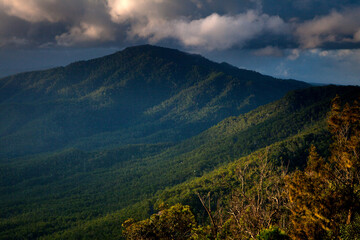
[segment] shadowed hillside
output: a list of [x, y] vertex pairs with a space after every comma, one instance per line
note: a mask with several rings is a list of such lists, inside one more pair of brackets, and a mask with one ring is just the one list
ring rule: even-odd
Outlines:
[[41, 71], [24, 73], [0, 79], [0, 152], [0, 156], [7, 157], [59, 150], [68, 147], [77, 147], [85, 150], [121, 144], [176, 142], [197, 134], [227, 117], [247, 112], [259, 106], [280, 98], [290, 90], [308, 87], [307, 83], [291, 80], [280, 80], [251, 71], [239, 69], [226, 64], [212, 62], [200, 56], [160, 47], [145, 45], [144, 46], [132, 47], [108, 56], [92, 60], [73, 63], [67, 66]]
[[0, 228], [3, 232], [0, 238], [9, 239], [12, 235], [20, 238], [30, 232], [35, 235], [48, 238], [69, 239], [81, 236], [90, 239], [102, 238], [111, 239], [118, 239], [120, 232], [120, 222], [129, 217], [143, 218], [154, 212], [153, 205], [163, 201], [173, 204], [179, 202], [190, 204], [198, 217], [202, 220], [205, 216], [195, 192], [206, 193], [211, 190], [214, 200], [230, 193], [234, 184], [235, 168], [253, 159], [268, 146], [270, 150], [269, 160], [277, 166], [289, 163], [290, 169], [303, 168], [311, 144], [315, 144], [322, 155], [328, 155], [327, 149], [330, 141], [330, 135], [327, 131], [325, 120], [330, 109], [331, 100], [338, 94], [346, 102], [350, 102], [360, 97], [360, 87], [326, 86], [293, 91], [281, 99], [236, 117], [227, 118], [200, 134], [176, 144], [155, 144], [129, 145], [106, 150], [88, 151], [73, 149], [54, 154], [45, 154], [33, 157], [15, 159], [1, 164], [1, 202], [4, 218], [0, 223]]

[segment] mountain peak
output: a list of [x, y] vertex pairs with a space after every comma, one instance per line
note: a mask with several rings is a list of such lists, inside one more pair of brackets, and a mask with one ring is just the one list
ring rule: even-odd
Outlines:
[[168, 60], [181, 61], [188, 62], [186, 61], [194, 62], [203, 61], [209, 64], [211, 61], [198, 54], [189, 53], [176, 49], [153, 45], [147, 44], [143, 45], [140, 45], [128, 47], [121, 51], [117, 52], [117, 55], [136, 56], [148, 56], [160, 58], [167, 58]]
[[148, 44], [144, 44], [142, 45], [136, 45], [127, 47], [122, 51], [131, 51], [136, 50], [134, 51], [143, 50], [156, 50], [154, 49], [163, 50], [177, 51], [181, 52], [179, 50], [165, 47], [154, 45]]
[[177, 49], [160, 46], [148, 44], [144, 44], [142, 45], [138, 45], [127, 47], [123, 50], [118, 52], [131, 52], [135, 53], [142, 52], [155, 52], [159, 53], [162, 52], [166, 52], [170, 53], [171, 52], [180, 54], [191, 55], [193, 55], [182, 51], [181, 51]]
[[[199, 55], [191, 54], [174, 49], [148, 45], [141, 45], [127, 48], [114, 54], [92, 60], [77, 62], [61, 68], [25, 73], [0, 79], [0, 114], [4, 116], [0, 131], [0, 142], [14, 145], [0, 146], [5, 152], [19, 154], [32, 152], [51, 151], [79, 141], [83, 143], [86, 138], [96, 139], [104, 133], [105, 140], [87, 140], [91, 146], [104, 146], [117, 143], [138, 143], [146, 139], [146, 142], [177, 141], [202, 131], [225, 118], [249, 111], [259, 106], [278, 99], [290, 90], [308, 87], [307, 83], [296, 81], [285, 81], [251, 71], [239, 69], [230, 65], [215, 63]], [[19, 139], [28, 139], [28, 144], [18, 145]], [[25, 118], [22, 113], [29, 113]], [[113, 137], [112, 132], [118, 132]], [[130, 125], [133, 130], [129, 132]]]

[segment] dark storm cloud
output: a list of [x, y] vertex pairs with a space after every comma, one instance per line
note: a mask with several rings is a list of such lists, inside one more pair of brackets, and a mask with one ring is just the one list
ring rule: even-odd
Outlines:
[[78, 46], [99, 46], [129, 44], [140, 41], [154, 43], [172, 41], [186, 48], [197, 48], [205, 50], [218, 50], [232, 48], [266, 49], [259, 52], [280, 54], [269, 50], [291, 48], [324, 48], [328, 47], [337, 48], [357, 47], [360, 42], [360, 9], [356, 1], [320, 0], [265, 0], [228, 0], [224, 1], [210, 0], [78, 0], [0, 0], [0, 46], [4, 47], [15, 46], [31, 47]]

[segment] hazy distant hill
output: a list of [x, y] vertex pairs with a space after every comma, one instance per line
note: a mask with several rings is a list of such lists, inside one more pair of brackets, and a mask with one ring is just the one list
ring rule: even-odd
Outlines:
[[160, 47], [145, 45], [144, 46], [132, 47], [108, 56], [92, 60], [73, 63], [67, 66], [48, 70], [24, 73], [0, 79], [0, 156], [9, 157], [57, 150], [68, 147], [76, 147], [87, 150], [101, 147], [121, 144], [140, 143], [175, 142], [197, 134], [223, 119], [230, 116], [235, 116], [280, 98], [290, 90], [308, 87], [307, 83], [291, 80], [280, 80], [251, 71], [239, 69], [224, 63], [220, 64], [208, 60], [200, 56]]

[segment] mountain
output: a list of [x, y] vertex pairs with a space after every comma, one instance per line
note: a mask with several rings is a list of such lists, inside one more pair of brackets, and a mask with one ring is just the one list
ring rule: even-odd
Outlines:
[[247, 112], [259, 106], [281, 98], [287, 91], [308, 87], [307, 83], [291, 80], [281, 80], [250, 71], [237, 68], [225, 63], [220, 64], [208, 60], [200, 56], [166, 48], [145, 45], [143, 46], [131, 47], [108, 56], [87, 61], [76, 62], [67, 66], [41, 71], [23, 73], [0, 79], [0, 158], [10, 158], [45, 152], [59, 151], [71, 147], [85, 150], [129, 144], [172, 142], [178, 142], [201, 132], [227, 117]]
[[303, 168], [310, 145], [315, 144], [322, 155], [326, 155], [331, 138], [326, 128], [326, 118], [333, 98], [338, 94], [344, 102], [351, 102], [360, 97], [360, 87], [325, 86], [292, 91], [279, 100], [257, 108], [247, 113], [227, 118], [199, 134], [178, 143], [156, 144], [140, 144], [115, 147], [111, 149], [86, 151], [77, 149], [70, 149], [55, 153], [50, 153], [4, 161], [0, 165], [1, 174], [0, 189], [2, 212], [2, 218], [0, 222], [0, 239], [36, 239], [41, 237], [45, 239], [118, 239], [121, 231], [121, 222], [130, 217], [144, 218], [154, 212], [153, 205], [163, 201], [173, 204], [179, 202], [190, 204], [199, 215], [201, 207], [195, 193], [211, 191], [215, 197], [230, 193], [236, 171], [236, 166], [250, 160], [260, 152], [268, 148], [270, 153], [269, 159], [276, 164], [289, 163], [290, 169]]

